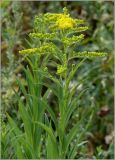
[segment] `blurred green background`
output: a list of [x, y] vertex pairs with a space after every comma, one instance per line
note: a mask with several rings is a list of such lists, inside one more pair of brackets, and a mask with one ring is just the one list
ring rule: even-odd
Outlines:
[[[101, 59], [91, 60], [87, 60], [84, 65], [76, 75], [73, 80], [72, 85], [77, 81], [79, 84], [79, 81], [84, 79], [79, 89], [83, 89], [85, 87], [89, 87], [89, 90], [85, 94], [82, 100], [80, 100], [81, 112], [82, 112], [83, 107], [89, 107], [93, 103], [95, 107], [95, 114], [89, 131], [86, 135], [88, 143], [83, 149], [82, 153], [84, 153], [85, 157], [92, 158], [107, 159], [113, 159], [113, 132], [114, 110], [113, 81], [113, 70], [114, 58], [113, 54], [114, 50], [114, 34], [113, 30], [114, 22], [114, 2], [110, 1], [97, 2], [95, 1], [29, 1], [2, 1], [1, 4], [2, 29], [1, 38], [2, 42], [1, 45], [2, 71], [1, 69], [2, 79], [2, 90], [1, 94], [2, 102], [2, 128], [3, 140], [4, 146], [2, 150], [2, 155], [4, 158], [8, 157], [12, 157], [12, 151], [10, 147], [8, 147], [8, 140], [5, 136], [8, 128], [7, 123], [6, 112], [10, 113], [17, 121], [20, 119], [17, 115], [17, 103], [15, 99], [15, 95], [12, 89], [13, 87], [17, 92], [19, 89], [15, 81], [18, 76], [24, 85], [25, 83], [22, 70], [22, 66], [27, 64], [19, 54], [18, 51], [29, 46], [29, 39], [28, 34], [33, 30], [33, 24], [34, 16], [41, 14], [39, 13], [54, 12], [62, 12], [63, 7], [67, 7], [71, 13], [72, 17], [85, 20], [89, 27], [89, 30], [85, 32], [85, 39], [80, 46], [76, 46], [76, 50], [83, 51], [81, 50], [94, 51], [104, 51], [109, 53], [108, 57]], [[7, 142], [7, 146], [5, 146], [5, 142]]]

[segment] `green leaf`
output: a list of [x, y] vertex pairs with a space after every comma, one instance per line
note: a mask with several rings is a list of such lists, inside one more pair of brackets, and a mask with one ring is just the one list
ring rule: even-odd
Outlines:
[[[85, 128], [84, 131], [82, 131], [77, 139], [76, 145], [73, 146], [70, 152], [69, 157], [71, 159], [75, 158], [77, 146], [78, 147], [80, 146], [78, 145], [80, 141], [82, 141], [84, 135], [89, 127], [91, 123], [92, 117], [93, 119], [94, 109], [93, 111], [91, 110], [92, 113], [90, 113], [90, 116], [87, 123]], [[86, 113], [88, 114], [84, 116], [88, 116], [89, 113]], [[83, 117], [82, 119], [84, 119]], [[81, 123], [82, 125], [82, 122]]]
[[7, 116], [9, 123], [12, 128], [13, 135], [9, 138], [14, 138], [13, 144], [15, 144], [13, 146], [16, 151], [16, 154], [18, 158], [24, 158], [24, 156], [22, 152], [21, 145], [23, 141], [23, 140], [20, 135], [22, 135], [22, 132], [21, 131], [13, 119], [7, 114]]
[[69, 119], [76, 108], [77, 106], [77, 102], [81, 97], [84, 93], [84, 92], [88, 90], [88, 88], [84, 89], [82, 92], [81, 90], [81, 94], [80, 92], [78, 96], [74, 98], [75, 99], [71, 101], [70, 106], [69, 104], [66, 112], [65, 120], [66, 118], [65, 122], [65, 126], [66, 126], [69, 120]]
[[[46, 140], [46, 147], [47, 155], [47, 159], [53, 159], [54, 157], [54, 159], [59, 157], [58, 154], [58, 148], [56, 143], [55, 145], [54, 141], [53, 143], [51, 137], [48, 133]], [[50, 127], [51, 129], [51, 124]]]
[[56, 129], [58, 124], [57, 121], [56, 116], [51, 107], [47, 104], [46, 109], [50, 115], [52, 120], [54, 120], [52, 121], [54, 122]]
[[69, 84], [71, 80], [80, 66], [81, 66], [86, 59], [85, 57], [84, 59], [80, 61], [77, 65], [78, 66], [74, 66], [74, 67], [70, 73], [68, 78], [67, 79], [66, 86], [68, 87]]
[[25, 108], [24, 104], [21, 102], [21, 99], [19, 102], [19, 109], [20, 115], [24, 123], [24, 128], [27, 135], [28, 142], [29, 140], [31, 144], [32, 142], [32, 122], [30, 117], [26, 109]]
[[52, 145], [53, 149], [54, 154], [53, 152], [52, 154], [52, 151], [47, 150], [49, 151], [49, 155], [50, 153], [53, 157], [54, 158], [58, 158], [58, 146], [56, 140], [56, 138], [53, 133], [52, 129], [45, 125], [45, 124], [38, 122], [34, 121], [36, 122], [33, 122], [37, 124], [44, 129], [47, 133], [48, 135], [48, 144], [49, 142], [48, 146], [49, 144], [51, 148]]
[[21, 81], [17, 79], [17, 82], [21, 90], [25, 97], [26, 97], [27, 92], [24, 86], [21, 82]]
[[84, 118], [83, 118], [77, 122], [73, 127], [72, 129], [71, 127], [71, 129], [67, 136], [66, 137], [66, 143], [65, 148], [65, 152], [67, 152], [68, 148], [68, 147], [73, 139], [76, 135], [78, 133], [80, 124], [82, 124], [82, 123], [84, 120]]
[[36, 123], [37, 124], [47, 132], [50, 136], [52, 140], [52, 143], [53, 141], [56, 145], [56, 139], [51, 129], [52, 128], [50, 128], [44, 124], [40, 122], [35, 121], [32, 123]]
[[12, 128], [14, 133], [15, 133], [16, 136], [22, 134], [21, 130], [19, 128], [13, 119], [7, 114], [7, 116], [9, 123]]

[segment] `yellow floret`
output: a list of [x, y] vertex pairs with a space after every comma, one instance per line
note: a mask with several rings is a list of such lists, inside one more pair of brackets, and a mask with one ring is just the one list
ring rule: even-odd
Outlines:
[[58, 29], [66, 29], [73, 28], [74, 27], [76, 23], [75, 20], [70, 17], [68, 16], [70, 15], [66, 15], [62, 14], [58, 20], [56, 21], [56, 25]]
[[57, 67], [57, 74], [61, 76], [65, 76], [64, 75], [67, 69], [67, 66], [59, 65]]

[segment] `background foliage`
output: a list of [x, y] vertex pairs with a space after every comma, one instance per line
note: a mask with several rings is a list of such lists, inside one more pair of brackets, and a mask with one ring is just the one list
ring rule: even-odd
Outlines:
[[[25, 81], [23, 75], [22, 69], [22, 65], [26, 65], [26, 63], [23, 59], [18, 52], [21, 49], [26, 48], [29, 44], [29, 37], [26, 35], [32, 30], [33, 26], [33, 22], [34, 16], [40, 13], [53, 12], [61, 12], [63, 7], [67, 6], [70, 11], [72, 16], [76, 18], [80, 18], [86, 20], [89, 26], [89, 30], [85, 32], [85, 40], [81, 46], [75, 48], [80, 51], [85, 50], [92, 51], [105, 51], [109, 53], [108, 58], [92, 61], [88, 59], [84, 65], [76, 75], [71, 85], [75, 85], [76, 79], [78, 84], [81, 80], [83, 80], [79, 90], [81, 90], [86, 87], [90, 88], [79, 103], [81, 107], [81, 114], [85, 108], [82, 107], [89, 107], [92, 103], [96, 105], [95, 111], [95, 115], [94, 117], [88, 133], [86, 133], [86, 137], [88, 141], [88, 144], [82, 148], [79, 152], [80, 157], [84, 156], [90, 158], [98, 158], [102, 159], [106, 158], [111, 159], [113, 158], [113, 116], [114, 111], [113, 106], [113, 45], [113, 14], [114, 10], [113, 1], [109, 2], [81, 1], [66, 2], [61, 1], [51, 2], [42, 2], [33, 1], [29, 2], [13, 1], [2, 1], [1, 4], [2, 26], [2, 43], [1, 47], [2, 69], [2, 121], [2, 158], [13, 158], [13, 150], [8, 138], [9, 125], [7, 124], [6, 111], [15, 118], [19, 124], [20, 122], [20, 117], [17, 116], [17, 104], [15, 94], [12, 89], [12, 86], [17, 92], [19, 89], [16, 83], [16, 77], [18, 76], [21, 82], [25, 85]], [[55, 103], [55, 99], [51, 96], [51, 103]], [[73, 119], [73, 124], [76, 118], [77, 113]], [[23, 100], [24, 96], [20, 95]]]

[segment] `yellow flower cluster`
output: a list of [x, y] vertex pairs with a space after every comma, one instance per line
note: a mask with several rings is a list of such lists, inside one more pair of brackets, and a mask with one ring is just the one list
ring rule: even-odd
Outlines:
[[78, 36], [73, 36], [70, 38], [63, 38], [62, 40], [65, 45], [67, 45], [67, 46], [77, 42], [79, 42], [84, 39], [84, 35], [82, 34]]
[[[48, 20], [46, 21], [53, 21], [54, 23], [54, 25], [50, 28], [61, 29], [63, 30], [64, 29], [69, 29], [74, 28], [76, 24], [76, 20], [70, 17], [70, 16], [67, 11], [67, 9], [64, 9], [64, 13], [60, 14], [58, 14], [48, 13], [44, 15], [46, 17], [44, 18]], [[82, 20], [81, 23], [83, 23]]]
[[74, 19], [73, 19], [68, 15], [62, 14], [58, 20], [56, 22], [56, 27], [59, 29], [67, 29], [75, 27], [76, 23]]
[[43, 45], [39, 48], [39, 52], [42, 53], [54, 53], [56, 50], [56, 46], [52, 43], [48, 43]]
[[27, 49], [19, 51], [20, 54], [35, 54], [36, 53], [41, 54], [50, 53], [54, 53], [56, 50], [56, 46], [52, 43], [47, 43], [38, 48], [35, 48]]
[[57, 67], [57, 74], [61, 76], [65, 76], [64, 75], [67, 69], [67, 66], [59, 65]]
[[39, 52], [39, 48], [32, 48], [30, 49], [25, 49], [18, 52], [21, 54], [33, 54], [37, 52], [38, 50]]
[[83, 26], [81, 27], [75, 27], [72, 29], [70, 30], [73, 32], [82, 32], [88, 30], [90, 28], [87, 26]]
[[[63, 43], [66, 47], [79, 42], [83, 39], [84, 39], [84, 35], [82, 34], [81, 34], [77, 36], [73, 35], [72, 37], [68, 37], [71, 33], [73, 34], [77, 32], [81, 32], [86, 30], [89, 28], [86, 26], [79, 26], [80, 24], [84, 24], [84, 21], [80, 19], [73, 19], [68, 12], [68, 11], [65, 7], [63, 10], [63, 13], [59, 14], [51, 13], [47, 13], [43, 15], [39, 15], [39, 17], [36, 17], [35, 20], [35, 24], [36, 28], [35, 33], [30, 33], [29, 36], [33, 38], [38, 38], [43, 40], [43, 42], [39, 48], [35, 48], [27, 49], [20, 51], [19, 52], [19, 53], [24, 54], [36, 54], [55, 53], [59, 53], [56, 55], [59, 55], [60, 47], [59, 48], [54, 44], [55, 42], [55, 40], [59, 40], [59, 42]], [[71, 57], [84, 57], [88, 58], [97, 57], [102, 57], [107, 55], [107, 53], [101, 52], [88, 52], [86, 51], [77, 53], [73, 51], [71, 54], [70, 58], [71, 60]], [[57, 68], [57, 74], [63, 74], [66, 70], [67, 68], [65, 64], [62, 66], [63, 65], [59, 65]], [[64, 57], [68, 57], [66, 55], [62, 56], [63, 55], [59, 56], [62, 58], [62, 62], [64, 62], [67, 64], [66, 58]], [[58, 32], [58, 30], [63, 30], [64, 35], [62, 32]], [[64, 32], [64, 30], [67, 30], [67, 32]], [[43, 44], [44, 42], [48, 42], [44, 44]]]
[[92, 58], [99, 57], [103, 57], [107, 56], [107, 53], [103, 52], [91, 52], [83, 51], [85, 52], [80, 52], [76, 53], [76, 57], [81, 57]]
[[50, 39], [55, 38], [56, 34], [54, 33], [30, 33], [29, 36], [33, 38], [47, 39]]
[[58, 20], [60, 18], [62, 18], [60, 17], [64, 14], [60, 14], [56, 13], [58, 14], [54, 13], [46, 13], [44, 16], [45, 20], [48, 21], [54, 21], [54, 22]]

